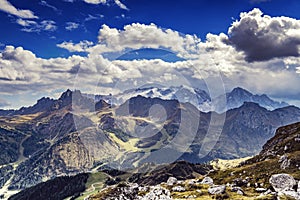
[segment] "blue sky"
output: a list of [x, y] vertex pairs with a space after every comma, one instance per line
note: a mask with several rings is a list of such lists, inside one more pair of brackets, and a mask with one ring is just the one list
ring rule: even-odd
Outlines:
[[[47, 0], [43, 1], [37, 0], [28, 1], [10, 0], [9, 2], [17, 8], [31, 10], [35, 15], [39, 17], [36, 21], [50, 20], [55, 22], [56, 29], [52, 31], [41, 30], [35, 33], [22, 31], [23, 27], [16, 23], [18, 17], [4, 12], [0, 12], [1, 26], [1, 32], [0, 43], [7, 45], [21, 46], [32, 51], [38, 56], [45, 58], [71, 55], [67, 51], [57, 48], [56, 44], [65, 41], [69, 41], [78, 42], [82, 40], [97, 41], [98, 31], [103, 23], [120, 29], [125, 25], [137, 22], [146, 24], [153, 23], [161, 27], [176, 30], [182, 33], [195, 34], [205, 41], [206, 33], [214, 33], [227, 32], [229, 26], [233, 20], [238, 18], [241, 11], [249, 11], [258, 6], [265, 13], [277, 16], [281, 15], [299, 18], [300, 3], [296, 0], [292, 0], [287, 3], [283, 0], [263, 1], [252, 2], [247, 0], [231, 0], [227, 1], [213, 0], [189, 0], [185, 1], [179, 0], [170, 1], [152, 0], [122, 0], [129, 10], [122, 9], [112, 1], [108, 1], [107, 5], [101, 4], [90, 4], [80, 0], [74, 0], [73, 3], [61, 0]], [[71, 30], [66, 29], [68, 21], [78, 24], [78, 28]]]
[[[194, 71], [200, 70], [203, 79], [215, 74], [216, 65], [221, 66], [221, 75], [226, 91], [236, 86], [242, 86], [256, 93], [266, 93], [275, 98], [298, 104], [300, 92], [296, 85], [291, 89], [291, 85], [300, 83], [298, 74], [300, 65], [298, 57], [300, 5], [298, 0], [285, 1], [281, 0], [230, 0], [226, 1], [208, 0], [164, 0], [34, 0], [30, 1], [12, 0], [0, 0], [0, 18], [1, 22], [0, 43], [1, 56], [0, 61], [0, 83], [1, 87], [0, 106], [7, 108], [33, 104], [40, 96], [48, 96], [57, 97], [59, 93], [67, 88], [79, 87], [76, 82], [80, 82], [81, 89], [90, 92], [106, 93], [111, 90], [118, 92], [116, 86], [123, 82], [129, 85], [143, 83], [155, 82], [159, 80], [171, 80], [170, 84], [179, 82], [172, 75], [170, 68], [175, 69], [181, 68], [190, 85], [195, 86], [202, 84], [195, 79], [201, 79]], [[140, 62], [120, 61], [112, 62], [112, 58], [117, 57], [127, 51], [141, 48], [161, 48], [169, 50], [186, 60], [191, 60], [195, 69], [181, 67], [188, 64], [180, 63], [160, 62], [155, 70], [157, 77], [150, 80], [147, 76], [153, 73], [145, 69], [149, 65], [157, 66], [149, 61]], [[255, 27], [255, 23], [262, 24], [253, 35], [249, 44], [245, 39], [245, 33]], [[94, 82], [99, 83], [93, 86], [85, 80], [89, 73], [94, 74], [99, 73]], [[262, 38], [281, 38], [278, 44]], [[222, 51], [231, 52], [230, 56], [222, 57]], [[277, 22], [281, 24], [279, 29], [273, 28]], [[164, 39], [159, 40], [153, 36], [151, 31], [159, 37]], [[264, 37], [258, 38], [253, 37], [259, 33]], [[273, 21], [262, 17], [266, 15], [271, 17]], [[280, 85], [275, 86], [276, 80], [280, 80]], [[265, 46], [261, 45], [261, 41], [266, 41]], [[213, 64], [206, 59], [214, 59]], [[248, 13], [241, 17], [241, 12]], [[16, 62], [19, 58], [23, 62]], [[76, 77], [74, 72], [79, 72]]]

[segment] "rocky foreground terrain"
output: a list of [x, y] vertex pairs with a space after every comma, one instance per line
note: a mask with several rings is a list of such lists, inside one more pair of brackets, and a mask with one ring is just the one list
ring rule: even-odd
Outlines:
[[[144, 200], [151, 199], [155, 200], [163, 199], [167, 200], [172, 199], [197, 199], [201, 200], [212, 199], [262, 199], [266, 200], [281, 199], [300, 199], [300, 123], [296, 123], [278, 129], [274, 137], [269, 140], [264, 146], [262, 151], [256, 156], [240, 163], [235, 167], [229, 166], [220, 168], [207, 164], [193, 164], [183, 161], [158, 166], [154, 164], [146, 164], [130, 171], [120, 171], [112, 169], [102, 169], [95, 173], [80, 175], [85, 178], [78, 179], [78, 175], [74, 177], [69, 177], [72, 186], [65, 184], [61, 187], [55, 187], [56, 183], [60, 183], [65, 179], [62, 177], [54, 179], [50, 182], [41, 183], [34, 187], [25, 190], [11, 197], [12, 200], [33, 199], [84, 199], [97, 200], [118, 199], [123, 200], [140, 199]], [[72, 181], [73, 178], [78, 181]]]

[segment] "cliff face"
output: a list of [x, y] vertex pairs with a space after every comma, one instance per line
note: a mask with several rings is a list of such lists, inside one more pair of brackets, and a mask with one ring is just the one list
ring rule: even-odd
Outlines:
[[259, 155], [260, 159], [263, 159], [275, 157], [279, 155], [289, 154], [293, 154], [299, 151], [300, 151], [300, 123], [296, 123], [287, 126], [281, 127], [276, 131], [275, 136], [270, 139], [263, 147], [263, 149]]

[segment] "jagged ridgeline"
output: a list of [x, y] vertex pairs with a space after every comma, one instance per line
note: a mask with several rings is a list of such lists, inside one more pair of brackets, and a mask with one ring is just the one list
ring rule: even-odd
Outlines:
[[[207, 112], [202, 112], [193, 103], [181, 102], [177, 99], [137, 96], [132, 97], [120, 104], [112, 104], [104, 98], [95, 100], [88, 95], [84, 95], [79, 91], [72, 91], [68, 90], [62, 94], [59, 99], [41, 98], [35, 105], [17, 110], [0, 111], [0, 146], [1, 154], [0, 181], [1, 193], [7, 196], [7, 191], [18, 191], [59, 176], [70, 175], [75, 175], [82, 172], [87, 172], [113, 168], [127, 171], [151, 163], [158, 164], [171, 163], [177, 160], [183, 160], [193, 163], [203, 163], [217, 158], [230, 159], [256, 155], [260, 151], [265, 142], [273, 136], [276, 128], [290, 123], [300, 121], [300, 109], [293, 106], [287, 106], [269, 110], [254, 102], [246, 102], [227, 111], [222, 133], [213, 149], [204, 157], [199, 156], [199, 150], [211, 141], [204, 140], [209, 128], [212, 116], [224, 116], [213, 111]], [[232, 94], [244, 95], [245, 91], [239, 88], [233, 91]], [[149, 111], [154, 117], [149, 118]], [[197, 90], [197, 94], [205, 95]], [[179, 145], [174, 145], [174, 141], [177, 141]], [[184, 122], [190, 122], [189, 126]]]

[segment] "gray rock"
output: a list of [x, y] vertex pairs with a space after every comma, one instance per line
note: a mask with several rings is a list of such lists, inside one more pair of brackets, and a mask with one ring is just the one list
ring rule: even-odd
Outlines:
[[167, 185], [171, 186], [177, 183], [177, 179], [174, 177], [169, 177], [167, 181]]
[[280, 167], [281, 169], [285, 169], [289, 167], [290, 165], [290, 158], [289, 160], [287, 155], [284, 155], [280, 157], [278, 162], [281, 163]]
[[296, 185], [296, 181], [295, 180], [291, 175], [287, 174], [274, 174], [276, 175], [272, 175], [269, 181], [272, 186], [276, 192], [288, 191], [293, 190], [293, 186]]
[[287, 155], [283, 155], [279, 158], [278, 162], [281, 163], [288, 158]]
[[224, 185], [216, 185], [214, 186], [210, 186], [212, 187], [208, 188], [208, 192], [211, 194], [221, 194], [225, 192], [226, 188], [226, 186]]
[[265, 193], [264, 191], [264, 195], [272, 194], [273, 193], [269, 188]]
[[237, 194], [244, 195], [244, 192], [242, 188], [240, 187], [232, 187], [231, 190], [232, 192], [236, 192]]
[[201, 184], [204, 184], [213, 185], [213, 179], [209, 177], [205, 177], [201, 182]]
[[231, 190], [233, 192], [237, 192], [238, 190], [242, 190], [242, 188], [240, 187], [232, 187]]
[[153, 187], [152, 187], [149, 193], [148, 193], [143, 197], [140, 199], [143, 200], [172, 200], [171, 196], [170, 191], [160, 186], [155, 186]]
[[237, 194], [242, 195], [244, 195], [244, 192], [240, 190], [239, 191], [238, 189]]
[[265, 188], [256, 188], [255, 191], [260, 193], [265, 192], [268, 190]]
[[204, 193], [201, 191], [203, 190], [198, 189], [195, 191], [198, 192], [200, 194]]
[[187, 180], [189, 181], [187, 182], [189, 185], [193, 185], [197, 183], [197, 180], [193, 179], [189, 179], [191, 180]]
[[300, 181], [298, 181], [298, 184], [297, 191], [300, 195]]
[[176, 186], [172, 188], [172, 191], [178, 192], [182, 192], [186, 191], [184, 187], [180, 186]]
[[288, 190], [290, 191], [285, 191], [279, 192], [279, 196], [283, 195], [294, 198], [296, 200], [300, 200], [300, 194], [292, 190]]

